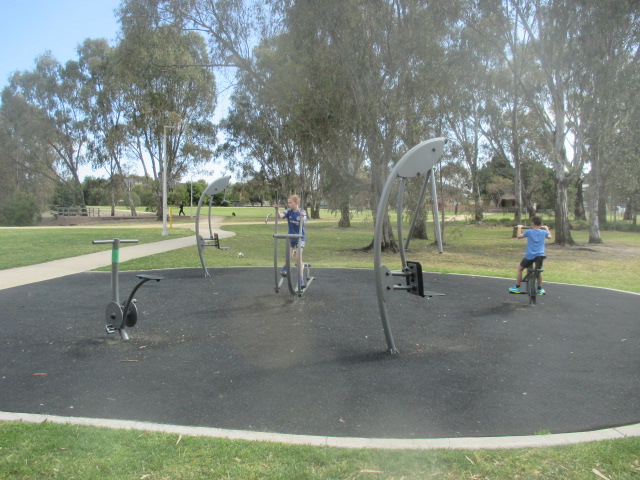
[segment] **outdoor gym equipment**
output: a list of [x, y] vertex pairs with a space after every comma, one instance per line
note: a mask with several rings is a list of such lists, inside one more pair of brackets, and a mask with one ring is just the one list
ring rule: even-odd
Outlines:
[[[390, 326], [386, 304], [387, 297], [391, 292], [399, 290], [423, 297], [441, 295], [437, 293], [424, 291], [421, 265], [417, 262], [410, 262], [406, 260], [405, 251], [402, 235], [403, 197], [407, 179], [429, 174], [437, 162], [442, 158], [446, 138], [436, 138], [421, 143], [415, 146], [404, 155], [395, 165], [384, 186], [378, 206], [375, 225], [374, 244], [374, 269], [378, 302], [381, 318], [389, 353], [398, 353]], [[397, 215], [397, 230], [402, 269], [398, 271], [391, 271], [385, 266], [381, 264], [381, 248], [384, 218], [387, 214], [389, 197], [396, 179], [400, 179], [396, 211]], [[402, 277], [406, 282], [396, 283], [395, 277]], [[433, 203], [437, 205], [437, 198], [434, 191]], [[439, 218], [435, 216], [433, 221], [438, 222]]]
[[522, 278], [522, 282], [527, 282], [527, 294], [529, 298], [529, 305], [536, 306], [537, 289], [539, 284], [538, 278], [543, 271], [542, 266], [544, 260], [547, 256], [537, 256], [532, 264], [527, 267], [527, 271], [526, 275]]
[[[289, 291], [293, 295], [301, 297], [315, 278], [310, 275], [310, 271], [311, 265], [307, 263], [300, 264], [299, 259], [301, 258], [302, 248], [301, 246], [302, 232], [304, 222], [302, 216], [300, 220], [300, 229], [298, 234], [280, 233], [278, 231], [279, 216], [278, 207], [278, 194], [276, 191], [275, 198], [275, 231], [273, 235], [274, 241], [274, 260], [275, 290], [278, 294], [286, 276], [283, 276], [279, 270], [278, 255], [278, 239], [284, 239], [286, 246], [286, 258], [285, 263], [286, 275]], [[298, 239], [295, 269], [291, 263], [291, 240]], [[301, 198], [301, 209], [304, 209], [304, 198]]]
[[112, 293], [112, 301], [107, 304], [106, 311], [106, 318], [107, 322], [113, 322], [106, 325], [106, 332], [113, 335], [117, 330], [124, 341], [129, 339], [127, 329], [136, 325], [138, 316], [137, 312], [136, 301], [133, 297], [142, 284], [153, 279], [158, 282], [164, 277], [148, 274], [140, 274], [136, 275], [140, 280], [130, 293], [124, 304], [120, 304], [119, 287], [119, 252], [121, 243], [137, 243], [138, 239], [120, 239], [116, 238], [111, 240], [94, 240], [92, 244], [112, 244], [112, 273], [111, 277]]
[[[198, 251], [205, 278], [210, 276], [206, 266], [203, 254], [205, 248], [213, 246], [221, 250], [227, 250], [230, 248], [220, 246], [218, 235], [212, 233], [211, 216], [211, 211], [213, 203], [213, 196], [225, 190], [230, 180], [231, 176], [226, 176], [213, 181], [206, 189], [201, 196], [199, 200], [196, 215], [195, 222], [196, 238], [198, 247]], [[201, 208], [206, 195], [209, 197], [208, 219], [209, 237], [205, 239], [200, 233], [200, 216]]]
[[[521, 281], [527, 283], [527, 290], [526, 292], [529, 298], [529, 303], [532, 307], [536, 305], [537, 293], [537, 287], [539, 286], [539, 282], [538, 278], [544, 270], [542, 268], [543, 262], [547, 257], [543, 255], [535, 257], [534, 262], [527, 267], [527, 272]], [[513, 228], [513, 238], [517, 237], [518, 226], [516, 224]], [[521, 230], [529, 230], [531, 227], [522, 226]]]

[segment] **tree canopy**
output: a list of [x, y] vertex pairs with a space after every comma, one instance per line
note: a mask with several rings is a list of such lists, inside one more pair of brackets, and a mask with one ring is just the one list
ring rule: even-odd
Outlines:
[[[171, 185], [214, 159], [222, 159], [256, 190], [304, 193], [312, 207], [324, 201], [341, 214], [340, 224], [348, 227], [351, 209], [375, 208], [390, 168], [411, 146], [437, 135], [450, 139], [439, 176], [450, 175], [450, 198], [471, 203], [475, 220], [482, 220], [487, 198], [510, 194], [516, 199], [515, 222], [541, 205], [554, 209], [556, 243], [573, 244], [570, 229], [571, 204], [583, 204], [573, 193], [586, 189], [590, 241], [598, 242], [602, 213], [614, 203], [628, 205], [636, 213], [640, 195], [637, 140], [639, 27], [640, 4], [632, 0], [330, 0], [125, 0], [119, 12], [121, 31], [116, 45], [89, 38], [78, 48], [78, 58], [62, 64], [45, 52], [30, 72], [17, 72], [3, 92], [0, 116], [3, 169], [18, 165], [54, 181], [65, 182], [83, 204], [78, 168], [85, 164], [101, 165], [127, 189], [126, 177], [136, 164], [160, 200], [161, 160], [166, 160]], [[212, 121], [222, 81], [229, 107], [217, 125]], [[394, 247], [390, 228], [384, 228], [384, 246]], [[215, 149], [220, 132], [223, 143]]]

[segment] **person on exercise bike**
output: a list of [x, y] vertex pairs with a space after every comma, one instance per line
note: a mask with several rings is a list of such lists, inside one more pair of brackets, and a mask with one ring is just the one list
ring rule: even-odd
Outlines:
[[[542, 219], [536, 215], [531, 218], [531, 228], [523, 232], [523, 225], [518, 225], [517, 228], [516, 238], [520, 239], [527, 238], [527, 248], [523, 259], [518, 267], [516, 277], [516, 285], [510, 288], [508, 292], [517, 294], [525, 292], [520, 289], [522, 278], [523, 270], [527, 268], [534, 263], [536, 257], [545, 255], [545, 240], [552, 237], [551, 233], [548, 227], [542, 225]], [[537, 295], [544, 295], [545, 291], [542, 287], [542, 274], [538, 274], [538, 284]]]
[[[281, 219], [287, 218], [288, 224], [288, 233], [294, 235], [302, 233], [302, 239], [294, 238], [290, 240], [290, 243], [292, 259], [297, 262], [300, 270], [301, 287], [305, 289], [304, 274], [304, 264], [302, 261], [302, 253], [305, 247], [306, 239], [306, 231], [304, 224], [308, 222], [307, 212], [300, 208], [300, 197], [297, 195], [292, 195], [288, 197], [288, 208], [283, 212], [278, 214]], [[287, 275], [286, 267], [282, 267], [281, 273], [284, 277]], [[300, 258], [296, 258], [298, 249], [298, 242], [300, 242]], [[302, 230], [300, 227], [302, 222]]]

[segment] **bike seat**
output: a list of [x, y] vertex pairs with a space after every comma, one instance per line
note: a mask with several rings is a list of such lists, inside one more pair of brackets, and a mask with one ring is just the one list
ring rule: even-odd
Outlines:
[[542, 266], [544, 259], [548, 258], [547, 257], [543, 255], [542, 256], [538, 256], [534, 259], [534, 263], [535, 263], [537, 269], [540, 270]]

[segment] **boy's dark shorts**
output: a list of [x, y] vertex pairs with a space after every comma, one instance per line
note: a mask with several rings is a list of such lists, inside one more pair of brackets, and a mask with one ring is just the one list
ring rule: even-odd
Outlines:
[[[535, 263], [535, 258], [533, 259], [529, 259], [523, 258], [523, 259], [520, 264], [520, 266], [524, 269], [528, 268], [528, 267], [534, 263]], [[542, 261], [540, 263], [542, 266]]]

